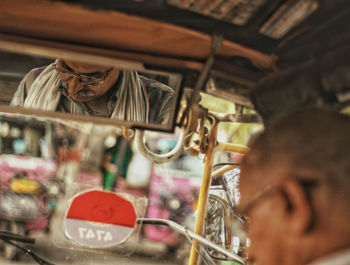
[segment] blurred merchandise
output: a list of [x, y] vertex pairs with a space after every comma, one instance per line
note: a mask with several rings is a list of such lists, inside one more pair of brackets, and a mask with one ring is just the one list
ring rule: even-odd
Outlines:
[[117, 180], [118, 177], [126, 178], [129, 165], [133, 154], [130, 145], [130, 141], [126, 139], [122, 136], [115, 136], [114, 145], [110, 147], [106, 148], [104, 155], [103, 170], [102, 168], [103, 174], [103, 185], [104, 189], [112, 191], [116, 188]]
[[149, 184], [151, 175], [151, 171], [152, 163], [141, 154], [139, 153], [134, 153], [129, 166], [126, 176], [126, 181], [127, 185], [137, 188], [137, 187], [142, 188], [147, 188]]
[[[54, 133], [52, 123], [42, 120], [32, 118], [28, 119], [27, 118], [14, 115], [4, 115], [0, 117], [0, 152], [0, 213], [2, 228], [7, 231], [24, 235], [30, 231], [35, 230], [49, 231], [50, 220], [55, 209], [58, 198], [64, 191], [64, 184], [57, 177], [58, 163], [56, 159], [53, 137]], [[4, 257], [11, 260], [18, 258], [19, 252], [15, 247], [9, 244], [4, 244]]]
[[[161, 218], [174, 221], [179, 224], [185, 225], [192, 229], [194, 225], [194, 215], [197, 205], [197, 200], [201, 183], [201, 176], [203, 165], [201, 161], [187, 154], [183, 154], [179, 159], [172, 162], [161, 164], [152, 164], [151, 179], [149, 187], [149, 205], [147, 213], [147, 217], [154, 218]], [[169, 246], [177, 246], [179, 243], [179, 235], [175, 232], [165, 227], [149, 226], [145, 226], [145, 236], [151, 240], [163, 242]], [[189, 166], [188, 160], [192, 161]], [[193, 159], [197, 160], [195, 164]]]

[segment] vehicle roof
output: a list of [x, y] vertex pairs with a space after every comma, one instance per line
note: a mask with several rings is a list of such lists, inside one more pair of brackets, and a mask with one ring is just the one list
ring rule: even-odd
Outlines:
[[[288, 1], [279, 0], [259, 1], [250, 1], [263, 3], [256, 13], [249, 19], [245, 25], [238, 25], [194, 12], [190, 8], [186, 9], [179, 8], [171, 2], [180, 2], [177, 4], [201, 2], [199, 1], [172, 1], [160, 0], [136, 1], [122, 0], [116, 1], [102, 0], [98, 1], [88, 0], [76, 0], [75, 3], [80, 4], [92, 10], [112, 10], [147, 18], [179, 26], [203, 33], [211, 35], [215, 33], [219, 33], [223, 35], [224, 39], [269, 55], [274, 54], [279, 57], [278, 66], [282, 68], [305, 61], [310, 58], [330, 50], [342, 43], [348, 42], [350, 37], [347, 27], [350, 21], [350, 5], [348, 1], [344, 0], [334, 0], [330, 1], [322, 0], [317, 0], [318, 6], [316, 10], [297, 25], [290, 30], [286, 35], [279, 39], [274, 39], [258, 32], [263, 25], [277, 10], [283, 4]], [[226, 2], [217, 0], [212, 2]], [[211, 1], [202, 1], [204, 4]]]
[[[72, 3], [68, 1], [5, 0], [0, 3], [0, 41], [4, 40], [2, 46], [9, 47], [14, 45], [6, 45], [6, 41], [31, 44], [38, 44], [51, 50], [60, 49], [134, 61], [136, 68], [141, 61], [145, 66], [160, 69], [175, 69], [183, 72], [186, 86], [193, 87], [211, 52], [212, 39], [215, 34], [221, 34], [224, 39], [215, 56], [215, 60], [211, 73], [220, 82], [224, 79], [223, 84], [218, 82], [217, 86], [223, 85], [210, 93], [249, 107], [253, 106], [267, 118], [274, 113], [265, 109], [269, 106], [276, 107], [276, 113], [285, 103], [284, 97], [294, 98], [295, 105], [286, 107], [289, 109], [308, 104], [310, 93], [314, 94], [317, 89], [322, 89], [321, 81], [323, 73], [322, 58], [331, 53], [346, 47], [345, 51], [337, 54], [327, 61], [336, 61], [348, 54], [350, 34], [347, 28], [350, 23], [350, 2], [345, 0], [300, 0], [269, 0], [241, 1], [249, 4], [260, 3], [260, 7], [243, 26], [198, 13], [202, 5], [226, 3], [231, 2], [221, 0], [201, 1], [187, 0], [109, 1], [77, 0]], [[268, 36], [268, 31], [262, 29], [272, 27], [270, 21], [279, 15], [282, 19], [287, 10], [293, 10], [301, 16], [303, 9], [295, 5], [299, 3], [312, 3], [316, 8], [279, 38]], [[304, 69], [308, 79], [313, 85], [312, 89], [305, 87], [304, 91], [295, 91], [297, 84], [293, 84], [298, 78], [297, 69], [311, 62], [310, 66]], [[339, 95], [332, 95], [328, 98], [328, 91], [323, 91], [311, 98], [313, 104], [320, 101], [332, 101]], [[287, 25], [290, 21], [281, 19], [273, 25]], [[311, 77], [315, 68], [322, 69]], [[283, 103], [276, 106], [271, 101]], [[337, 77], [337, 80], [345, 80], [345, 77]], [[271, 84], [276, 86], [271, 93]], [[264, 82], [272, 77], [273, 81]], [[282, 9], [286, 4], [289, 9]], [[290, 76], [284, 72], [291, 71]], [[329, 70], [325, 75], [330, 76]], [[197, 4], [197, 11], [193, 9]]]

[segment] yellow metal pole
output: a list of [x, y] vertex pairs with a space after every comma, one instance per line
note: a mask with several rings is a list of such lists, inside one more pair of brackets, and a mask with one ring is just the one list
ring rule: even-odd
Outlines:
[[[215, 149], [216, 151], [231, 152], [241, 153], [246, 154], [249, 149], [249, 148], [243, 145], [236, 144], [226, 143], [219, 142]], [[214, 179], [226, 172], [238, 167], [237, 165], [227, 165], [215, 171], [211, 174], [211, 178]]]
[[211, 178], [214, 179], [231, 170], [238, 167], [238, 165], [228, 165], [226, 166], [225, 166], [215, 171], [211, 174]]
[[[243, 145], [224, 143], [219, 142], [217, 146], [217, 136], [218, 124], [215, 124], [212, 130], [211, 136], [209, 140], [208, 147], [205, 158], [205, 164], [202, 182], [198, 202], [198, 207], [197, 211], [195, 227], [194, 231], [196, 234], [203, 235], [204, 233], [204, 224], [206, 213], [207, 203], [210, 185], [211, 179], [216, 177], [238, 166], [233, 165], [227, 166], [212, 173], [213, 163], [216, 151], [231, 152], [236, 152], [244, 154], [248, 152], [249, 148]], [[198, 242], [194, 241], [192, 247], [190, 256], [189, 265], [198, 265], [198, 254], [196, 249], [200, 250]]]
[[229, 143], [225, 143], [219, 142], [218, 147], [217, 145], [216, 151], [229, 152], [235, 152], [244, 154], [248, 152], [249, 148], [247, 146], [243, 145]]
[[[209, 191], [211, 179], [211, 175], [215, 153], [215, 147], [216, 145], [218, 124], [216, 122], [212, 128], [212, 132], [208, 144], [208, 148], [205, 155], [205, 163], [203, 177], [200, 191], [199, 195], [197, 212], [196, 217], [196, 221], [194, 231], [195, 234], [204, 235], [204, 223], [206, 215], [207, 202], [208, 198]], [[198, 254], [196, 249], [200, 250], [199, 249], [199, 245], [197, 241], [193, 241], [189, 262], [189, 265], [198, 265]]]

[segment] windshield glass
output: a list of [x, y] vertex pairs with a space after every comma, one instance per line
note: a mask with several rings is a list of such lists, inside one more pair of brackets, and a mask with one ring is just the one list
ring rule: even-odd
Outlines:
[[[156, 218], [173, 221], [194, 231], [195, 217], [204, 167], [204, 154], [193, 155], [186, 149], [176, 160], [160, 164], [149, 161], [138, 151], [135, 141], [127, 139], [120, 135], [120, 129], [116, 127], [48, 119], [34, 122], [26, 116], [13, 117], [6, 113], [1, 114], [1, 142], [2, 180], [0, 211], [3, 230], [22, 235], [27, 235], [37, 241], [34, 245], [19, 243], [21, 247], [29, 248], [37, 255], [55, 264], [115, 264], [116, 260], [125, 264], [131, 263], [142, 264], [186, 264], [190, 254], [191, 245], [186, 237], [167, 227], [156, 225], [135, 225], [136, 229], [127, 237], [125, 243], [106, 247], [97, 247], [100, 240], [109, 243], [114, 234], [103, 232], [106, 226], [102, 226], [98, 230], [94, 230], [95, 225], [89, 228], [82, 226], [78, 235], [84, 239], [86, 246], [77, 243], [67, 227], [68, 209], [74, 197], [88, 190], [105, 190], [116, 194], [120, 194], [134, 205], [137, 217]], [[42, 171], [43, 166], [39, 162], [29, 163], [30, 159], [16, 161], [16, 167], [9, 168], [4, 156], [45, 158], [42, 141], [50, 134], [53, 138], [51, 143], [56, 159], [56, 168], [52, 164], [50, 170]], [[175, 134], [151, 132], [146, 135], [146, 144], [156, 153], [168, 153], [176, 144], [179, 137]], [[27, 264], [36, 264], [34, 260], [11, 245], [5, 244], [5, 249], [9, 254], [0, 258], [2, 264], [7, 264], [8, 260], [19, 259]], [[234, 161], [234, 156], [217, 154], [214, 163], [221, 162]], [[227, 129], [227, 139], [232, 135], [238, 135], [236, 127], [234, 131]], [[19, 207], [24, 198], [27, 204]], [[21, 140], [22, 145], [16, 144], [16, 140]], [[106, 214], [105, 210], [99, 213]]]

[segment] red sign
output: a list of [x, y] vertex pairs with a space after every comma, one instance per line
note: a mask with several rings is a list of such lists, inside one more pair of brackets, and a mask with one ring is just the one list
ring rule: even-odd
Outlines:
[[137, 218], [135, 210], [131, 202], [124, 198], [114, 193], [100, 190], [91, 190], [78, 195], [73, 198], [65, 219], [65, 232], [67, 237], [76, 242], [82, 245], [92, 247], [108, 247], [122, 243], [131, 235], [134, 230]]

